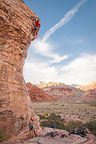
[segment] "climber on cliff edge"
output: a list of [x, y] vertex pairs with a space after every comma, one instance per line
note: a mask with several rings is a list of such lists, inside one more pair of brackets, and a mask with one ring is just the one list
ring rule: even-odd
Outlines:
[[38, 32], [40, 27], [40, 20], [35, 20], [34, 26], [34, 30], [33, 34], [34, 32], [33, 36], [35, 36], [36, 33], [36, 36]]
[[40, 21], [38, 20], [36, 20], [35, 23], [35, 30], [39, 30], [40, 25]]

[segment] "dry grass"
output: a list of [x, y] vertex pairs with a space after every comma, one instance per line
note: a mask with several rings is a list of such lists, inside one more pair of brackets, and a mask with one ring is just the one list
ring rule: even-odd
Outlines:
[[83, 120], [92, 121], [92, 120], [96, 120], [96, 105], [84, 104], [73, 103], [57, 102], [35, 102], [37, 103], [32, 103], [32, 109], [38, 114], [46, 112], [46, 113], [51, 114], [49, 113], [54, 113], [64, 117], [67, 115], [68, 116], [76, 115], [79, 118]]

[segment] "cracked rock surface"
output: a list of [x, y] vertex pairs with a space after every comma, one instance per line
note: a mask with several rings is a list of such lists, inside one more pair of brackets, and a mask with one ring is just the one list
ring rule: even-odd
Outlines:
[[10, 137], [13, 135], [17, 135], [26, 125], [29, 117], [33, 111], [30, 108], [31, 104], [30, 99], [28, 94], [23, 76], [23, 67], [25, 59], [27, 55], [27, 50], [30, 45], [31, 41], [35, 39], [39, 33], [35, 33], [34, 28], [34, 24], [35, 20], [39, 19], [33, 11], [28, 8], [25, 4], [25, 3], [20, 0], [0, 0], [0, 130], [5, 132], [8, 137]]

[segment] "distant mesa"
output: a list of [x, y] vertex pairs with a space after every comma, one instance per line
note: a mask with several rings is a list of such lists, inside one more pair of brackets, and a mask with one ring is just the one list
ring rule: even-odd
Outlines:
[[66, 85], [64, 83], [52, 82], [48, 82], [48, 83], [41, 81], [42, 82], [38, 82], [40, 83], [36, 85], [40, 88], [42, 88], [54, 86], [59, 86], [64, 85], [62, 86]]
[[[67, 85], [63, 83], [53, 82], [46, 83], [44, 82], [38, 82], [40, 83], [35, 86], [37, 86], [47, 93], [49, 95], [56, 100], [60, 101], [71, 102], [94, 102], [92, 101], [96, 100], [96, 90], [94, 89], [92, 90], [91, 88], [95, 88], [96, 84], [95, 82], [90, 82], [92, 83], [88, 84], [88, 86], [78, 86], [74, 84], [72, 85]], [[85, 92], [85, 87], [87, 88], [89, 88], [89, 89], [87, 92], [86, 90]], [[84, 87], [83, 89], [82, 87], [83, 87]]]
[[[84, 92], [83, 90], [80, 90], [72, 87], [63, 83], [53, 82], [46, 83], [44, 82], [39, 82], [39, 84], [35, 86], [34, 86], [31, 84], [27, 84], [28, 89], [29, 93], [29, 94], [31, 97], [31, 99], [33, 99], [32, 101], [34, 101], [35, 98], [36, 101], [44, 101], [44, 96], [46, 92], [46, 96], [45, 99], [46, 101], [48, 96], [48, 100], [50, 96], [52, 98], [50, 99], [51, 101], [54, 100], [63, 101], [61, 100], [68, 102], [79, 101], [80, 99], [80, 98]], [[40, 99], [36, 98], [39, 96], [40, 98], [41, 88], [42, 90], [42, 94], [41, 99], [39, 98]], [[38, 93], [36, 92], [38, 91]], [[35, 93], [35, 95], [33, 94]], [[37, 86], [39, 87], [36, 87]], [[36, 94], [37, 93], [37, 96]], [[34, 95], [34, 98], [33, 96]]]

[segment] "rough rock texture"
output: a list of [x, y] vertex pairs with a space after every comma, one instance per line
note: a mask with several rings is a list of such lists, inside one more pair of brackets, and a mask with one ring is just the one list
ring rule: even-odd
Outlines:
[[[33, 138], [26, 141], [26, 140], [22, 142], [22, 143], [27, 144], [96, 144], [96, 137], [90, 134], [89, 133], [86, 137], [82, 137], [78, 135], [73, 134], [69, 136], [69, 133], [67, 131], [63, 130], [48, 128], [47, 127], [43, 129], [43, 135], [38, 137]], [[57, 132], [57, 133], [56, 137], [47, 136], [43, 136], [47, 134], [47, 133], [51, 133], [49, 132]], [[11, 143], [11, 141], [9, 142], [2, 143], [4, 144], [21, 144], [21, 142], [18, 141], [18, 143], [16, 141], [17, 141], [16, 138], [14, 142]], [[60, 137], [63, 135], [65, 134], [66, 136], [62, 138]], [[22, 135], [24, 135], [23, 133]]]
[[[22, 129], [20, 133], [16, 136], [14, 136], [7, 140], [8, 142], [8, 144], [12, 144], [10, 143], [14, 144], [16, 142], [20, 142], [21, 143], [27, 140], [31, 139], [29, 132], [29, 126], [28, 125]], [[37, 137], [40, 136], [42, 136], [44, 132], [43, 128], [40, 127], [40, 120], [38, 116], [34, 113], [33, 112], [34, 121], [33, 122], [33, 126]], [[2, 142], [5, 144], [6, 142], [7, 141]]]
[[[90, 134], [89, 133], [86, 137], [82, 137], [78, 135], [73, 134], [69, 136], [68, 134], [69, 133], [63, 130], [55, 130], [56, 133], [57, 131], [58, 135], [57, 136], [53, 138], [54, 137], [49, 136], [41, 137], [36, 137], [32, 139], [31, 139], [28, 141], [24, 142], [24, 144], [96, 144], [96, 137]], [[45, 128], [44, 130], [46, 133], [49, 132], [53, 131], [54, 133], [54, 130], [53, 130], [49, 128]], [[62, 133], [63, 134], [64, 134], [68, 137], [61, 138]]]
[[0, 0], [0, 131], [4, 130], [6, 132], [7, 136], [11, 137], [13, 135], [17, 135], [20, 131], [26, 124], [29, 117], [28, 116], [33, 112], [30, 108], [30, 99], [28, 95], [25, 83], [23, 76], [23, 67], [25, 59], [27, 55], [27, 50], [31, 42], [31, 40], [34, 40], [37, 36], [38, 33], [35, 33], [34, 28], [34, 23], [35, 19], [39, 19], [38, 18], [35, 13], [28, 8], [21, 0]]
[[50, 101], [54, 99], [44, 91], [36, 86], [30, 83], [28, 83], [26, 84], [28, 89], [29, 95], [31, 99], [32, 102], [39, 101]]
[[[58, 137], [54, 139], [55, 138], [49, 137], [38, 137], [28, 141], [23, 144], [96, 144], [95, 142], [95, 138], [94, 141], [92, 137], [88, 137], [88, 139], [80, 137], [81, 136], [75, 135], [76, 136], [71, 135], [70, 138], [62, 138], [62, 139]], [[7, 144], [6, 142], [5, 144]], [[20, 142], [19, 144], [21, 144]]]

